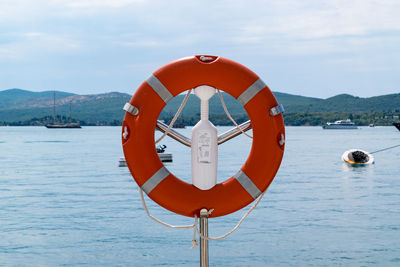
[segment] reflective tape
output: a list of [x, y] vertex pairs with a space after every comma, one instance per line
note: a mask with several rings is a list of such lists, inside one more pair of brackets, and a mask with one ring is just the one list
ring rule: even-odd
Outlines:
[[147, 195], [162, 181], [171, 173], [163, 166], [149, 179], [143, 184], [141, 188]]
[[246, 174], [241, 170], [239, 170], [234, 176], [236, 179], [249, 194], [255, 199], [262, 193], [258, 188]]
[[161, 82], [157, 77], [152, 74], [146, 81], [160, 97], [166, 104], [167, 102], [173, 98], [173, 96], [170, 92]]
[[123, 110], [124, 110], [129, 113], [133, 115], [137, 115], [139, 112], [139, 110], [134, 106], [129, 103], [126, 103], [123, 108]]
[[255, 82], [243, 92], [242, 93], [237, 99], [243, 106], [247, 104], [255, 95], [265, 87], [266, 87], [266, 84], [260, 79], [259, 79]]

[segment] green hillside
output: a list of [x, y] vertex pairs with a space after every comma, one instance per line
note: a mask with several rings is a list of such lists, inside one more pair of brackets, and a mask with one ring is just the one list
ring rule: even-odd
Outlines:
[[[193, 94], [191, 94], [188, 99], [187, 103], [182, 111], [182, 116], [194, 116], [200, 113], [200, 100]], [[241, 105], [237, 100], [228, 94], [222, 93], [223, 98], [226, 105], [230, 113], [233, 115], [245, 114], [244, 108]], [[179, 95], [172, 99], [163, 110], [161, 115], [163, 116], [176, 114], [175, 113], [184, 99], [185, 95]], [[209, 100], [210, 110], [210, 114], [225, 114], [218, 94], [216, 94]]]
[[[277, 100], [281, 104], [285, 106], [285, 110], [293, 112], [297, 110], [304, 111], [304, 107], [320, 103], [324, 101], [323, 99], [308, 97], [277, 92], [273, 92]], [[244, 108], [242, 106], [237, 100], [228, 94], [223, 92], [222, 95], [225, 103], [229, 111], [232, 115], [236, 115], [245, 114]], [[200, 102], [198, 98], [193, 95], [190, 95], [187, 104], [182, 112], [182, 116], [193, 116], [200, 113]], [[169, 102], [163, 111], [162, 115], [169, 115], [174, 114], [182, 101], [186, 95], [179, 95]], [[211, 98], [209, 102], [210, 106], [210, 114], [224, 114], [224, 112], [218, 93]]]
[[[36, 103], [46, 102], [53, 101], [53, 97], [54, 91], [33, 92], [25, 90], [19, 89], [13, 88], [15, 89], [11, 89], [0, 91], [0, 110], [6, 109], [10, 109], [23, 108], [23, 105], [27, 104], [34, 107]], [[75, 95], [71, 93], [56, 91], [57, 97], [62, 98]]]
[[[63, 92], [56, 91], [56, 114], [68, 117], [70, 112], [70, 104], [72, 108], [72, 117], [80, 121], [95, 122], [110, 122], [114, 120], [122, 120], [124, 113], [122, 109], [123, 105], [130, 100], [131, 95], [115, 92], [105, 94], [91, 95], [79, 95]], [[10, 90], [0, 91], [0, 121], [9, 122], [23, 121], [35, 118], [41, 118], [47, 116], [52, 116], [53, 112], [53, 91], [41, 92], [37, 93], [18, 89], [12, 89]]]
[[274, 96], [275, 96], [279, 103], [281, 103], [285, 105], [294, 106], [296, 105], [303, 106], [307, 105], [320, 103], [324, 101], [324, 100], [319, 98], [307, 97], [298, 95], [294, 95], [285, 93], [277, 92], [273, 92]]
[[301, 112], [305, 111], [310, 112], [366, 112], [389, 111], [393, 111], [400, 110], [400, 94], [394, 94], [365, 98], [356, 97], [351, 95], [345, 94], [341, 94], [330, 98], [305, 105], [288, 106], [288, 111], [293, 112]]
[[[344, 94], [324, 99], [274, 92], [278, 102], [284, 106], [285, 110], [284, 116], [286, 125], [319, 125], [337, 118], [338, 119], [354, 118], [355, 122], [359, 124], [368, 124], [375, 121], [383, 125], [387, 125], [400, 114], [400, 94], [393, 94], [366, 98], [362, 98]], [[72, 108], [72, 117], [77, 120], [88, 123], [101, 125], [121, 122], [124, 116], [123, 105], [131, 99], [131, 95], [123, 93], [113, 92], [104, 94], [82, 95], [56, 91], [56, 114], [60, 116], [69, 117], [70, 104]], [[42, 118], [53, 115], [53, 91], [35, 92], [18, 89], [0, 90], [0, 125], [18, 122], [22, 125], [34, 118]], [[191, 94], [179, 120], [188, 124], [192, 124], [198, 120], [200, 109], [200, 102], [198, 98]], [[219, 125], [230, 123], [225, 115], [217, 93], [210, 101], [210, 113], [212, 121]], [[235, 99], [226, 93], [222, 93], [224, 100], [229, 111], [239, 122], [247, 119], [244, 109]], [[185, 95], [181, 94], [171, 100], [161, 113], [159, 118], [170, 120], [177, 110]]]

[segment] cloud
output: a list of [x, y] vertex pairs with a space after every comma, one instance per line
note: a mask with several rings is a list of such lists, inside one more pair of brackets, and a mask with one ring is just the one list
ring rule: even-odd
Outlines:
[[23, 35], [29, 38], [31, 38], [40, 37], [44, 35], [43, 33], [39, 32], [26, 32], [28, 33], [24, 33]]
[[[250, 1], [214, 0], [192, 1], [170, 0], [34, 0], [0, 0], [0, 57], [15, 68], [0, 66], [0, 73], [6, 71], [23, 74], [21, 69], [37, 70], [42, 69], [53, 70], [56, 65], [61, 71], [88, 78], [92, 73], [114, 71], [122, 78], [129, 68], [144, 69], [148, 73], [158, 66], [176, 58], [198, 53], [219, 54], [258, 68], [260, 72], [275, 73], [277, 84], [285, 82], [282, 73], [291, 68], [291, 74], [304, 70], [320, 71], [328, 66], [338, 72], [382, 70], [398, 73], [400, 55], [398, 51], [400, 27], [400, 0], [331, 0], [327, 1], [311, 0], [256, 0]], [[89, 85], [93, 82], [106, 83], [107, 75], [100, 75], [99, 81], [82, 81]], [[394, 77], [384, 81], [398, 84], [399, 79]], [[131, 67], [131, 62], [144, 67]], [[64, 75], [54, 72], [54, 76]], [[125, 70], [119, 74], [118, 69]]]
[[[84, 23], [98, 25], [105, 30], [114, 29], [114, 25], [121, 24], [121, 30], [125, 30], [125, 26], [133, 24], [142, 28], [133, 27], [129, 29], [134, 32], [152, 29], [148, 34], [156, 34], [160, 37], [169, 38], [160, 31], [168, 30], [171, 35], [182, 37], [189, 34], [196, 34], [213, 37], [215, 42], [232, 41], [238, 43], [262, 44], [274, 37], [292, 40], [305, 39], [315, 39], [354, 36], [361, 36], [384, 31], [400, 31], [400, 1], [392, 0], [383, 0], [378, 2], [374, 0], [361, 0], [349, 1], [339, 0], [323, 1], [311, 0], [299, 1], [291, 0], [275, 1], [255, 0], [250, 3], [238, 1], [208, 1], [194, 2], [190, 1], [130, 0], [60, 0], [51, 1], [39, 0], [34, 1], [26, 0], [3, 0], [0, 10], [0, 19], [31, 21], [40, 27], [54, 20], [61, 21], [63, 17], [67, 24], [72, 17]], [[87, 14], [91, 15], [85, 18]]]
[[400, 30], [400, 16], [397, 15], [400, 10], [400, 2], [396, 1], [387, 1], [386, 5], [375, 1], [367, 0], [365, 1], [330, 1], [326, 2], [322, 1], [298, 1], [295, 3], [291, 1], [283, 1], [286, 5], [281, 2], [272, 5], [275, 12], [250, 18], [245, 25], [241, 27], [242, 34], [253, 34], [257, 35], [276, 34], [298, 38], [305, 38], [307, 39], [354, 35], [363, 35], [375, 31], [383, 31]]
[[74, 8], [122, 8], [128, 6], [132, 4], [141, 3], [142, 3], [146, 0], [75, 0], [71, 1], [64, 1], [66, 6]]
[[39, 51], [46, 52], [62, 52], [73, 51], [78, 49], [82, 46], [79, 41], [75, 40], [67, 35], [61, 34], [55, 34], [40, 32], [28, 32], [20, 34], [25, 37], [19, 44], [22, 46], [28, 46], [32, 49]]
[[283, 1], [269, 2], [268, 9], [264, 8], [251, 12], [251, 16], [247, 16], [248, 19], [242, 20], [243, 24], [238, 26], [238, 30], [235, 35], [230, 36], [232, 42], [257, 48], [280, 53], [301, 54], [342, 53], [352, 48], [347, 45], [357, 43], [357, 46], [375, 45], [373, 37], [378, 36], [383, 41], [392, 34], [400, 31], [400, 16], [396, 15], [400, 13], [400, 1], [385, 1], [379, 2], [370, 0], [362, 1], [348, 1], [334, 0], [332, 1]]
[[60, 34], [53, 34], [41, 32], [25, 32], [23, 33], [13, 33], [9, 35], [13, 36], [6, 44], [0, 44], [0, 58], [6, 59], [23, 60], [28, 60], [45, 55], [64, 53], [73, 53], [80, 50], [82, 48], [82, 44], [78, 41], [66, 35]]
[[0, 46], [0, 59], [5, 60], [9, 60], [16, 59], [17, 57], [17, 53], [12, 47], [8, 46]]
[[117, 45], [127, 47], [156, 47], [161, 46], [165, 43], [155, 40], [138, 40], [136, 41], [123, 41], [113, 42]]

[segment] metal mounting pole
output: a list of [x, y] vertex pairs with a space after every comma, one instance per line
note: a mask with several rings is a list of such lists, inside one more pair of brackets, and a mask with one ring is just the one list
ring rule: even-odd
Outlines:
[[[208, 261], [209, 256], [208, 255], [208, 240], [205, 239], [200, 236], [200, 267], [207, 267], [209, 266]], [[209, 216], [207, 209], [202, 209], [200, 212], [200, 232], [203, 236], [208, 237], [208, 214]]]

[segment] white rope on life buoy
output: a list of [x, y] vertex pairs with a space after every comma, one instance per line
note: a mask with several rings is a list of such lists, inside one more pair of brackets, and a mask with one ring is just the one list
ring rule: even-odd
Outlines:
[[229, 112], [226, 106], [221, 93], [219, 89], [217, 89], [218, 94], [222, 105], [225, 112], [227, 116], [236, 127], [237, 129], [243, 133], [243, 134], [252, 139], [253, 137], [242, 130], [233, 118]]
[[[227, 233], [220, 236], [214, 237], [206, 237], [199, 231], [198, 226], [198, 219], [196, 214], [194, 217], [194, 224], [188, 225], [172, 225], [168, 223], [162, 221], [155, 217], [151, 215], [146, 205], [142, 189], [139, 186], [139, 190], [143, 207], [146, 213], [151, 219], [164, 226], [175, 229], [188, 229], [193, 228], [194, 232], [193, 231], [192, 245], [191, 249], [192, 249], [198, 246], [198, 242], [196, 239], [196, 232], [199, 237], [208, 240], [219, 240], [223, 239], [227, 237], [237, 230], [241, 224], [250, 213], [255, 209], [262, 199], [266, 192], [265, 190], [258, 198], [253, 205], [242, 217], [238, 222], [235, 227]], [[213, 209], [212, 209], [207, 212], [210, 214], [212, 213]]]
[[155, 141], [155, 145], [156, 144], [159, 142], [169, 133], [175, 122], [179, 116], [182, 110], [185, 105], [192, 90], [193, 89], [189, 89], [179, 108], [178, 109], [170, 123], [167, 129], [160, 138]]

